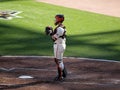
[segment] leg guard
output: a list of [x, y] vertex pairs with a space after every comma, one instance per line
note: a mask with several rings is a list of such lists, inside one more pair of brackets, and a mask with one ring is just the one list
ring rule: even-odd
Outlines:
[[64, 70], [64, 66], [63, 62], [59, 62], [59, 67], [62, 69], [60, 70]]
[[62, 71], [62, 75], [65, 79], [67, 76], [67, 71], [65, 67], [64, 68]]

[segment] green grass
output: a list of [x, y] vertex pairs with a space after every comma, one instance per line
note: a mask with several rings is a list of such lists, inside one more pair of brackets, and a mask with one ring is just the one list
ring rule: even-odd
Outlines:
[[19, 15], [23, 17], [24, 18], [16, 18], [12, 20], [1, 20], [0, 18], [0, 55], [53, 55], [52, 46], [52, 42], [49, 37], [48, 37], [44, 34], [44, 30], [45, 26], [49, 25], [55, 27], [54, 24], [54, 16], [59, 13], [61, 13], [65, 15], [65, 20], [64, 24], [66, 25], [67, 29], [67, 48], [64, 56], [87, 57], [85, 58], [98, 58], [107, 59], [120, 60], [119, 54], [120, 52], [120, 18], [112, 17], [93, 13], [77, 10], [58, 6], [36, 2], [32, 0], [0, 0], [0, 10], [17, 10], [22, 11], [24, 12]]

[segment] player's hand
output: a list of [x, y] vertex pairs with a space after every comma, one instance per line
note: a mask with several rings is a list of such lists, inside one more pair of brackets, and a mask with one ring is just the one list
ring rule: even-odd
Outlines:
[[53, 33], [53, 28], [49, 26], [46, 26], [45, 29], [45, 33], [46, 35], [50, 35], [50, 37]]
[[58, 39], [53, 35], [52, 34], [52, 38], [54, 41]]

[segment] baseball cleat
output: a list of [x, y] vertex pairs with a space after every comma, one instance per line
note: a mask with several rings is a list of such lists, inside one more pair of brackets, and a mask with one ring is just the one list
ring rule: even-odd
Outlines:
[[54, 81], [61, 81], [61, 82], [65, 80], [65, 78], [63, 77], [56, 76], [54, 79]]

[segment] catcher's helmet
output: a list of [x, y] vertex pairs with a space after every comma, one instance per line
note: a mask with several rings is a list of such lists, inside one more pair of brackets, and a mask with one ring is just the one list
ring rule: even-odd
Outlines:
[[64, 20], [64, 15], [60, 14], [58, 14], [55, 16], [56, 22], [55, 20], [55, 25], [59, 24], [57, 23], [62, 23]]

